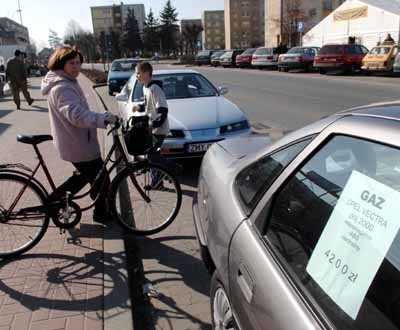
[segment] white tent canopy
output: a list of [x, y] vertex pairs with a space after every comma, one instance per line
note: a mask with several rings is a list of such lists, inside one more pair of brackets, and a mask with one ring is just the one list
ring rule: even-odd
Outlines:
[[330, 43], [347, 43], [349, 37], [355, 37], [357, 43], [362, 44], [370, 49], [378, 43], [376, 42], [382, 42], [389, 33], [396, 42], [399, 42], [400, 18], [400, 0], [347, 0], [340, 6], [307, 33], [303, 36], [303, 46], [320, 46]]

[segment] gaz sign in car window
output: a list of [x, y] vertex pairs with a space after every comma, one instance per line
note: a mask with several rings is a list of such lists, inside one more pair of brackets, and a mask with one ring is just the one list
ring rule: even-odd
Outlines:
[[357, 171], [353, 171], [321, 235], [308, 264], [307, 271], [324, 291], [350, 316], [355, 319], [367, 292], [400, 227], [397, 204], [400, 200], [400, 192], [393, 189]]
[[336, 329], [345, 330], [400, 330], [400, 150], [391, 146], [352, 137], [339, 135], [332, 138], [318, 149], [303, 165], [292, 174], [275, 195], [271, 207], [266, 238], [281, 264], [296, 285], [298, 290], [306, 300], [311, 296], [310, 305], [317, 304], [316, 313], [324, 312], [322, 318], [328, 317]]

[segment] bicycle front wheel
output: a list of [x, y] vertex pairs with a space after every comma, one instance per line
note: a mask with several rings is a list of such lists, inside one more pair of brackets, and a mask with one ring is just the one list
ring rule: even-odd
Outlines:
[[[43, 191], [36, 185], [23, 176], [11, 173], [0, 173], [0, 258], [7, 258], [14, 257], [23, 253], [32, 248], [38, 243], [45, 233], [49, 224], [49, 218], [46, 214], [41, 206], [45, 203], [46, 197]], [[37, 206], [37, 210], [33, 209]]]
[[127, 167], [116, 176], [111, 186], [109, 197], [111, 211], [113, 215], [121, 225], [130, 231], [138, 235], [149, 235], [159, 232], [164, 229], [173, 222], [179, 211], [182, 199], [182, 194], [179, 182], [168, 170], [161, 166], [149, 163], [139, 163]]

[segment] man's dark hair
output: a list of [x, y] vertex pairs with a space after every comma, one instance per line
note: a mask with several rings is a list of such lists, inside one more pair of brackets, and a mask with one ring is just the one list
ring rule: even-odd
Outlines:
[[149, 72], [151, 77], [152, 75], [153, 69], [151, 64], [148, 62], [141, 62], [137, 64], [137, 67], [138, 71], [143, 72]]
[[17, 49], [16, 51], [15, 49], [14, 55], [16, 56], [20, 56], [21, 55], [21, 51]]

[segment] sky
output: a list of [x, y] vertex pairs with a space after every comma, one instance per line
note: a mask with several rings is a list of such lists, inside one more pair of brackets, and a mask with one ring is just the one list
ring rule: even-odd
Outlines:
[[[92, 6], [100, 6], [116, 4], [120, 4], [121, 1], [109, 0], [19, 0], [21, 11], [23, 25], [28, 28], [31, 41], [34, 41], [39, 51], [44, 47], [48, 47], [48, 41], [49, 29], [56, 31], [59, 37], [63, 38], [68, 23], [72, 20], [76, 21], [83, 29], [93, 32], [90, 8]], [[224, 10], [224, 0], [171, 0], [172, 5], [177, 9], [179, 19], [201, 18], [201, 15], [204, 10]], [[0, 17], [7, 17], [19, 23], [20, 23], [20, 16], [18, 12], [18, 0], [0, 0]], [[167, 0], [139, 0], [137, 1], [122, 1], [126, 4], [144, 4], [146, 13], [147, 14], [151, 8], [155, 15], [158, 17]]]

